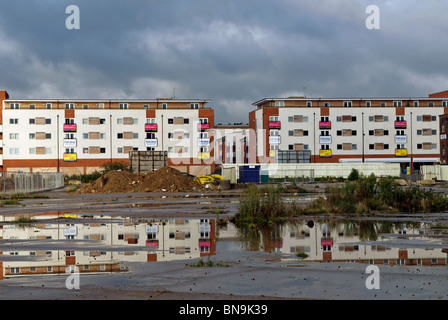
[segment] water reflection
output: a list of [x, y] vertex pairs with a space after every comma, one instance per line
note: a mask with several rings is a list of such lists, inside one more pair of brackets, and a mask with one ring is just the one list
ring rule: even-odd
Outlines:
[[[0, 279], [16, 276], [31, 275], [54, 275], [66, 272], [70, 266], [77, 266], [81, 273], [104, 273], [128, 271], [123, 262], [150, 262], [197, 258], [206, 256], [215, 255], [215, 219], [177, 219], [155, 220], [151, 219], [111, 217], [89, 214], [55, 212], [23, 217], [19, 220], [16, 216], [0, 216]], [[22, 223], [18, 221], [32, 221], [27, 223]]]
[[197, 219], [159, 219], [106, 216], [93, 212], [58, 212], [30, 215], [19, 217], [15, 215], [0, 215], [0, 280], [17, 276], [66, 274], [72, 266], [77, 266], [81, 273], [89, 274], [124, 272], [130, 271], [126, 268], [128, 262], [147, 263], [154, 263], [158, 261], [181, 260], [212, 256], [230, 249], [273, 252], [285, 253], [286, 258], [301, 259], [308, 261], [348, 261], [372, 264], [407, 265], [447, 265], [448, 229], [443, 227], [435, 228], [432, 224], [420, 222], [360, 221], [344, 220], [312, 221], [298, 220], [261, 226], [247, 225], [238, 227], [228, 222], [209, 218]]
[[218, 230], [220, 235], [218, 239], [235, 237], [239, 239], [243, 249], [250, 250], [282, 253], [300, 257], [308, 261], [317, 261], [358, 262], [372, 264], [407, 265], [447, 265], [448, 231], [445, 227], [435, 228], [432, 224], [417, 222], [398, 222], [365, 220], [355, 221], [340, 220], [318, 221], [308, 221], [294, 220], [287, 222], [258, 226], [249, 224], [235, 227], [232, 223]]

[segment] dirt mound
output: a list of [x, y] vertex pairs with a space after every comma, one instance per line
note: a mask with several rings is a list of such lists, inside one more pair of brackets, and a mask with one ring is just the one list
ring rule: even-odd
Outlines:
[[176, 169], [166, 166], [156, 171], [139, 174], [133, 173], [126, 171], [110, 171], [101, 177], [94, 181], [85, 185], [78, 190], [77, 193], [116, 193], [139, 192], [147, 192], [170, 191], [172, 192], [191, 191], [202, 189], [202, 185], [195, 181], [192, 177], [186, 176]]

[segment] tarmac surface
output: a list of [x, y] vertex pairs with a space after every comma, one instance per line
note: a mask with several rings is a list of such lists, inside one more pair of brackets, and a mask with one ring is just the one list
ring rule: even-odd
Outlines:
[[[371, 273], [366, 270], [367, 264], [350, 263], [302, 261], [285, 254], [257, 251], [237, 250], [229, 243], [217, 241], [216, 256], [209, 257], [213, 261], [227, 266], [201, 267], [192, 267], [193, 260], [166, 261], [153, 263], [141, 263], [129, 262], [126, 266], [129, 271], [122, 273], [80, 275], [79, 288], [67, 289], [67, 275], [6, 278], [0, 282], [0, 300], [7, 300], [188, 300], [201, 300], [280, 299], [369, 300], [448, 300], [448, 265], [425, 267], [380, 265], [378, 271], [379, 288], [368, 288], [366, 282]], [[82, 194], [78, 195], [59, 190], [47, 193], [50, 199], [24, 199], [19, 206], [7, 206], [2, 208], [2, 215], [30, 215], [41, 212], [79, 212], [117, 216], [164, 218], [183, 217], [217, 217], [214, 209], [219, 208], [219, 217], [223, 219], [229, 218], [236, 212], [239, 190], [187, 193]], [[317, 194], [304, 194], [304, 201], [311, 201]], [[432, 217], [441, 221], [447, 221], [446, 213]]]

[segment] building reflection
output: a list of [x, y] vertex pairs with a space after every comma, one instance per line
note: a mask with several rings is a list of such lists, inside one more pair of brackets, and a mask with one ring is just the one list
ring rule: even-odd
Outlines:
[[231, 238], [232, 235], [240, 240], [244, 250], [258, 250], [296, 255], [307, 261], [334, 262], [353, 262], [382, 265], [408, 265], [427, 266], [448, 265], [447, 252], [448, 244], [442, 240], [448, 238], [448, 230], [442, 227], [438, 229], [429, 224], [417, 222], [398, 223], [383, 221], [321, 221], [315, 222], [294, 220], [290, 222], [271, 224], [267, 226], [260, 225], [256, 226], [250, 225], [235, 227], [232, 223], [219, 229], [219, 241]]
[[[122, 272], [128, 271], [124, 264], [130, 262], [150, 262], [189, 259], [216, 255], [215, 240], [215, 219], [175, 219], [157, 220], [137, 218], [131, 218], [109, 217], [86, 213], [64, 212], [59, 211], [44, 214], [28, 215], [19, 218], [14, 215], [0, 215], [0, 279], [16, 276], [31, 275], [49, 275], [62, 274], [70, 271], [75, 265], [81, 273], [99, 273]], [[32, 221], [23, 224], [19, 221]]]

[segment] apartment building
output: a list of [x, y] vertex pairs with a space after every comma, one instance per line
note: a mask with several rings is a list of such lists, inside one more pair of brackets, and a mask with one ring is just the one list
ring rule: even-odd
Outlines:
[[249, 125], [244, 125], [240, 123], [238, 124], [219, 124], [215, 125], [215, 162], [217, 165], [224, 164], [243, 164], [249, 162], [249, 156], [248, 152], [249, 144]]
[[266, 98], [252, 103], [257, 109], [249, 113], [249, 126], [255, 138], [255, 143], [249, 143], [249, 153], [257, 156], [249, 161], [260, 163], [306, 163], [365, 162], [391, 162], [400, 163], [402, 172], [418, 170], [422, 164], [440, 163], [440, 138], [439, 115], [448, 114], [448, 90], [420, 98], [319, 98], [298, 97], [278, 98]]
[[191, 99], [112, 100], [100, 99], [93, 100], [23, 99], [9, 99], [8, 94], [2, 90], [1, 159], [0, 163], [4, 171], [12, 171], [33, 172], [42, 171], [65, 172], [69, 174], [89, 173], [107, 162], [118, 161], [128, 164], [130, 151], [168, 151], [168, 164], [182, 171], [192, 173], [209, 173], [214, 171], [213, 155], [213, 140], [214, 110], [206, 107], [210, 100]]

